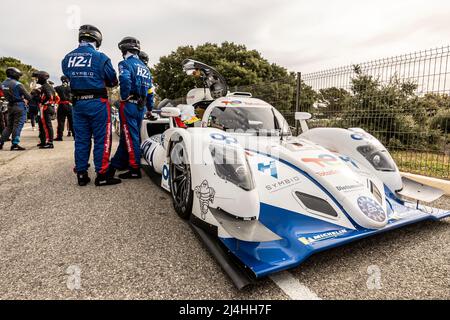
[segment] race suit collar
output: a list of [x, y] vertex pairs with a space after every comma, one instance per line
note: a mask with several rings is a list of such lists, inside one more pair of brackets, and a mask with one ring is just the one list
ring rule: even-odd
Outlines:
[[84, 46], [83, 47], [91, 45], [89, 46], [91, 46], [96, 50], [97, 50], [96, 45], [96, 43], [94, 42], [90, 42], [82, 41], [81, 43], [80, 41], [79, 47], [80, 47]]
[[138, 57], [137, 55], [130, 52], [128, 52], [124, 55], [124, 59], [127, 60], [128, 58], [133, 57], [138, 58]]

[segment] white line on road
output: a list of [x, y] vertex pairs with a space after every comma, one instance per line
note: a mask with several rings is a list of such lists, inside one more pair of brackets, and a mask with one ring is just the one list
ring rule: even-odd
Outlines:
[[288, 272], [284, 272], [270, 276], [270, 279], [287, 295], [293, 300], [322, 300], [318, 296], [307, 287], [294, 277]]

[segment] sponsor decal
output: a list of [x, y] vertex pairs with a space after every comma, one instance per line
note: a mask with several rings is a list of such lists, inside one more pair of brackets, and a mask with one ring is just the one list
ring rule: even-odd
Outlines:
[[364, 140], [364, 138], [362, 134], [352, 134], [351, 137], [353, 140], [360, 141]]
[[164, 145], [164, 142], [166, 137], [165, 133], [163, 133], [160, 138], [160, 144], [163, 145]]
[[341, 163], [338, 158], [332, 155], [328, 154], [324, 154], [314, 158], [302, 158], [301, 161], [305, 163], [312, 163], [323, 168], [327, 167], [328, 166], [337, 166], [341, 165]]
[[228, 106], [229, 105], [234, 106], [241, 105], [242, 103], [242, 101], [236, 100], [231, 100], [233, 101], [227, 100], [223, 101], [222, 102], [222, 103]]
[[372, 140], [374, 139], [370, 134], [362, 132], [358, 132], [351, 135], [351, 137], [352, 139], [357, 141], [368, 140]]
[[348, 192], [356, 190], [360, 190], [360, 189], [364, 188], [364, 185], [359, 183], [359, 184], [352, 185], [336, 186], [336, 189], [339, 191], [344, 192]]
[[264, 163], [259, 163], [258, 166], [258, 170], [263, 173], [270, 172], [270, 174], [273, 178], [278, 179], [278, 172], [277, 168], [276, 161], [272, 161], [268, 164]]
[[144, 141], [141, 147], [141, 149], [144, 159], [146, 159], [149, 164], [151, 165], [151, 160], [150, 158], [151, 154], [150, 150], [152, 146], [153, 142], [151, 139], [147, 139], [149, 140]]
[[267, 103], [257, 102], [253, 102], [248, 101], [244, 102], [246, 105], [253, 106], [267, 106]]
[[340, 173], [340, 172], [336, 170], [332, 170], [330, 171], [318, 172], [314, 173], [318, 176], [323, 177], [332, 176]]
[[213, 188], [209, 186], [209, 182], [205, 179], [199, 186], [195, 187], [194, 191], [196, 196], [199, 200], [201, 215], [201, 217], [204, 221], [209, 211], [209, 204], [214, 202], [215, 192]]
[[349, 230], [344, 229], [336, 231], [328, 232], [316, 235], [309, 237], [302, 237], [298, 238], [299, 241], [305, 245], [310, 245], [317, 242], [325, 240], [327, 240], [339, 237], [349, 232], [347, 231]]
[[386, 214], [380, 204], [373, 199], [366, 197], [360, 197], [357, 201], [358, 205], [360, 209], [368, 218], [377, 222], [384, 222], [386, 219]]
[[164, 180], [168, 180], [170, 176], [170, 172], [168, 166], [166, 165], [164, 165], [162, 171], [162, 175]]
[[271, 193], [277, 192], [284, 189], [291, 187], [298, 184], [302, 182], [302, 177], [300, 174], [299, 176], [295, 176], [290, 178], [284, 179], [271, 184], [265, 186], [266, 190], [270, 192]]
[[237, 144], [238, 142], [235, 138], [218, 133], [213, 133], [209, 136], [214, 140], [217, 141], [224, 142], [227, 144]]
[[343, 161], [347, 163], [348, 163], [352, 164], [355, 168], [359, 169], [359, 168], [355, 161], [351, 158], [347, 156], [340, 156], [339, 158]]

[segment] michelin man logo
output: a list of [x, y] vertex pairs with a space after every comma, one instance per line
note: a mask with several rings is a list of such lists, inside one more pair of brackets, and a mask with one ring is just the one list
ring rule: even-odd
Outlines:
[[358, 205], [361, 210], [368, 218], [378, 222], [384, 222], [386, 218], [386, 214], [381, 206], [374, 200], [367, 197], [360, 197], [358, 200]]
[[209, 210], [209, 204], [214, 202], [215, 190], [209, 186], [208, 180], [204, 180], [201, 185], [195, 187], [195, 194], [199, 200], [201, 213], [201, 217], [204, 221], [206, 218], [206, 216]]

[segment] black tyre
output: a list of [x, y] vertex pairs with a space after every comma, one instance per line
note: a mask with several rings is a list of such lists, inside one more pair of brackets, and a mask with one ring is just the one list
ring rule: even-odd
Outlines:
[[188, 220], [192, 212], [193, 198], [193, 192], [192, 187], [190, 166], [188, 163], [186, 153], [187, 153], [185, 145], [181, 139], [173, 145], [170, 155], [170, 177], [169, 179], [174, 208], [178, 215], [183, 219]]

